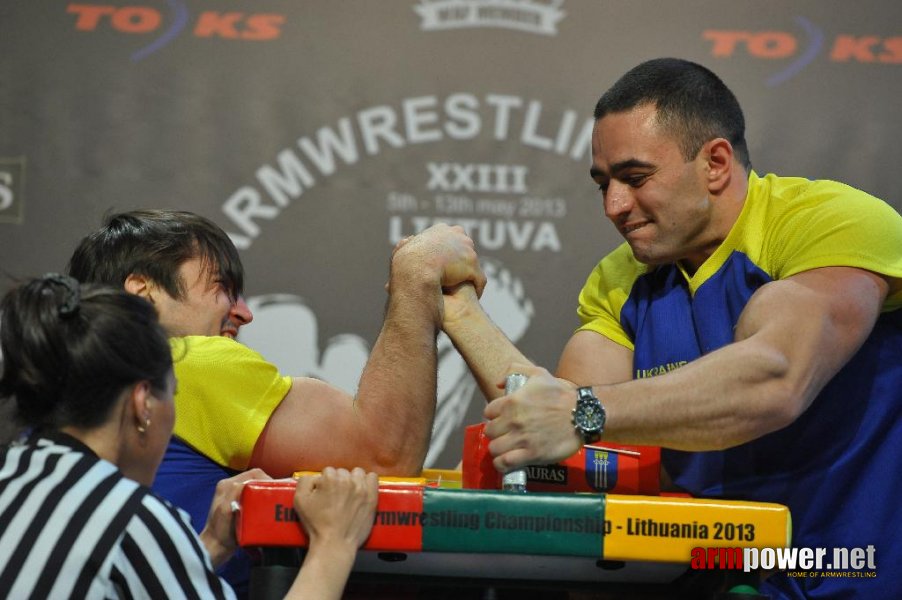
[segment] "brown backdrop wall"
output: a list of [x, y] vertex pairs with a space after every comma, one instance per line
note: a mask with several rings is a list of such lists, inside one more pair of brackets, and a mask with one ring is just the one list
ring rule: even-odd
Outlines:
[[[289, 0], [140, 0], [136, 3], [6, 0], [0, 7], [0, 270], [16, 278], [62, 269], [78, 239], [99, 224], [104, 211], [144, 207], [180, 207], [208, 215], [234, 236], [248, 272], [247, 291], [257, 316], [241, 337], [292, 374], [318, 375], [352, 391], [381, 322], [388, 256], [395, 241], [438, 220], [463, 224], [473, 236], [491, 277], [484, 304], [506, 332], [537, 362], [552, 368], [575, 323], [576, 295], [594, 262], [621, 241], [601, 213], [600, 198], [588, 175], [590, 114], [599, 94], [627, 69], [650, 57], [678, 56], [706, 64], [733, 88], [746, 110], [751, 157], [757, 171], [842, 180], [901, 207], [899, 99], [902, 95], [902, 7], [893, 0], [856, 3], [834, 0], [727, 3], [699, 0], [666, 3], [641, 0], [415, 0], [318, 2]], [[440, 407], [429, 465], [452, 466], [460, 457], [461, 425], [479, 421], [482, 402], [464, 366], [446, 340], [441, 340]]]

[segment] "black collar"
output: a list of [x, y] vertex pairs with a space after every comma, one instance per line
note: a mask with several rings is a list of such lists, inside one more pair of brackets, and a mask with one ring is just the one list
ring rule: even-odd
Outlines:
[[70, 448], [78, 452], [99, 458], [97, 454], [91, 448], [75, 437], [61, 431], [43, 428], [34, 430], [29, 436], [27, 444], [36, 444], [38, 440], [45, 439]]

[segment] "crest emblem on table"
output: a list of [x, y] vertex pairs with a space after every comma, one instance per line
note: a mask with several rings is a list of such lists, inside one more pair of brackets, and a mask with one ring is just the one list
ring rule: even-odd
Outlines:
[[585, 448], [585, 474], [588, 485], [597, 491], [602, 492], [613, 489], [617, 483], [618, 457], [616, 453], [589, 448]]

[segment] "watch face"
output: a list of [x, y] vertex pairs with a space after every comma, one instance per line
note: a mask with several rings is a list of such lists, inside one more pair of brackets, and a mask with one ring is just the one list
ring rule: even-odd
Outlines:
[[604, 414], [596, 402], [580, 402], [574, 414], [574, 421], [576, 426], [583, 431], [597, 431], [604, 425]]

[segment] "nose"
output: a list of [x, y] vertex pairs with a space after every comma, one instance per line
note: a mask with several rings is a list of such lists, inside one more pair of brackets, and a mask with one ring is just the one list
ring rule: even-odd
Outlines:
[[253, 315], [243, 296], [238, 296], [237, 300], [232, 305], [229, 313], [230, 319], [239, 327], [250, 323], [253, 319]]
[[624, 215], [628, 215], [632, 207], [632, 199], [629, 187], [614, 180], [612, 180], [605, 191], [603, 201], [605, 216], [616, 223]]

